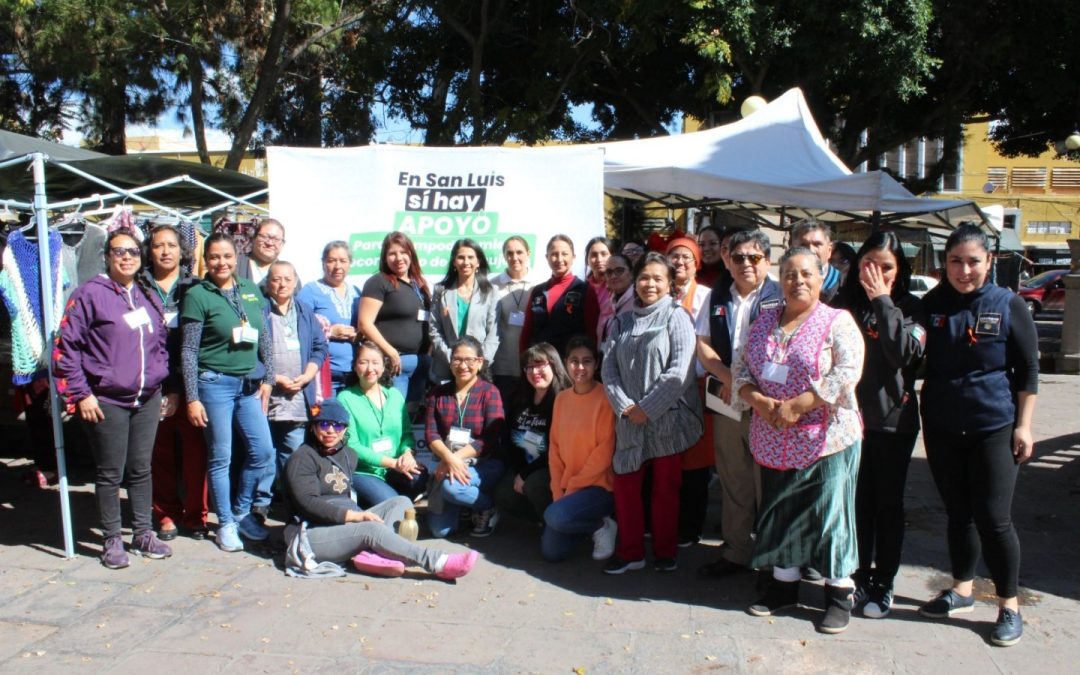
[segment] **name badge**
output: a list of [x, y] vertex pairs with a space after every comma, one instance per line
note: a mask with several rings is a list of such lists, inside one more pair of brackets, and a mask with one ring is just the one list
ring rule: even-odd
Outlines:
[[300, 341], [296, 338], [287, 338], [285, 342], [287, 351], [300, 351]]
[[462, 446], [471, 444], [472, 438], [470, 429], [454, 426], [450, 428], [448, 439], [451, 445], [455, 445]]
[[141, 307], [137, 309], [126, 313], [123, 316], [123, 317], [128, 326], [133, 330], [145, 325], [150, 325], [151, 321], [148, 313], [145, 307]]
[[1001, 320], [1001, 313], [982, 313], [978, 315], [975, 330], [976, 334], [985, 335], [996, 336], [1000, 334]]
[[788, 370], [789, 366], [785, 364], [780, 364], [773, 362], [767, 362], [764, 366], [762, 376], [768, 381], [780, 384], [786, 384], [788, 377]]
[[393, 451], [393, 444], [390, 438], [386, 437], [381, 437], [374, 440], [371, 446], [373, 451], [380, 454], [387, 454]]
[[258, 344], [259, 331], [251, 326], [244, 325], [233, 328], [232, 335], [232, 340], [233, 344]]
[[526, 431], [521, 442], [522, 447], [525, 452], [530, 463], [539, 458], [541, 446], [544, 441], [543, 435], [532, 431]]
[[419, 309], [417, 315], [417, 320], [420, 322], [425, 322], [429, 321], [430, 317], [430, 311], [423, 309]]
[[522, 311], [511, 311], [509, 318], [509, 326], [523, 326], [525, 322], [525, 313]]
[[164, 317], [167, 328], [177, 328], [178, 324], [178, 311], [167, 311], [164, 313]]

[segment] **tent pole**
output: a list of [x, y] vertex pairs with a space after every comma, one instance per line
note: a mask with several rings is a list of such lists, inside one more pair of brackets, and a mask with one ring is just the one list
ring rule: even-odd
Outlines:
[[33, 152], [32, 161], [34, 184], [34, 208], [38, 239], [40, 282], [44, 345], [47, 361], [50, 365], [48, 372], [50, 391], [50, 410], [57, 464], [59, 494], [63, 529], [65, 557], [72, 560], [75, 556], [62, 422], [60, 406], [51, 366], [51, 344], [57, 327], [53, 325], [54, 299], [53, 279], [51, 275], [49, 233], [47, 217], [47, 202], [45, 186], [45, 154]]

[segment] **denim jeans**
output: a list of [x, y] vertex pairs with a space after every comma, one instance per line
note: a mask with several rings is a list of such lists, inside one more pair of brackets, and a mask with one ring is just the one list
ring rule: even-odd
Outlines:
[[552, 503], [544, 512], [545, 527], [541, 540], [541, 552], [546, 561], [557, 562], [570, 557], [586, 535], [590, 535], [602, 525], [602, 518], [611, 516], [614, 511], [614, 496], [612, 492], [598, 486], [589, 486], [565, 496]]
[[270, 430], [272, 442], [275, 451], [275, 461], [271, 463], [258, 481], [251, 506], [269, 507], [272, 500], [275, 480], [279, 476], [284, 477], [284, 467], [292, 453], [303, 444], [307, 425], [303, 422], [286, 421], [282, 422], [270, 421]]
[[132, 408], [121, 407], [104, 402], [98, 402], [105, 419], [94, 424], [83, 422], [90, 439], [96, 466], [95, 491], [103, 538], [121, 535], [121, 503], [119, 491], [126, 476], [128, 499], [131, 505], [133, 534], [138, 534], [151, 530], [152, 487], [151, 478], [151, 459], [161, 411], [161, 396], [159, 392], [138, 407]]
[[392, 379], [392, 385], [405, 399], [410, 406], [410, 411], [422, 402], [425, 396], [429, 370], [430, 370], [431, 358], [430, 354], [400, 354], [401, 372]]
[[434, 537], [441, 538], [445, 537], [457, 530], [461, 507], [469, 507], [474, 513], [491, 509], [494, 503], [491, 495], [504, 471], [504, 465], [501, 460], [490, 458], [482, 460], [468, 469], [470, 477], [469, 483], [463, 484], [448, 480], [443, 480], [436, 489], [441, 490], [445, 505], [441, 514], [429, 513], [428, 524]]
[[[205, 433], [208, 450], [208, 470], [210, 493], [219, 524], [224, 525], [235, 522], [234, 514], [243, 516], [249, 513], [257, 483], [273, 462], [274, 450], [269, 425], [256, 390], [245, 394], [244, 378], [205, 370], [198, 375], [199, 398], [205, 408], [208, 421]], [[241, 432], [245, 449], [234, 500], [230, 499], [231, 491], [229, 469], [232, 453], [234, 420]]]
[[385, 557], [412, 565], [418, 565], [430, 572], [434, 572], [438, 559], [443, 555], [442, 551], [425, 547], [404, 539], [395, 533], [407, 509], [412, 508], [412, 501], [403, 497], [394, 497], [367, 510], [382, 518], [383, 522], [357, 522], [334, 525], [317, 525], [307, 527], [307, 538], [317, 561], [344, 562], [362, 551], [371, 551]]
[[423, 493], [426, 488], [429, 477], [426, 467], [421, 464], [421, 473], [413, 478], [409, 478], [400, 473], [391, 470], [387, 472], [385, 479], [379, 478], [375, 476], [358, 472], [353, 474], [352, 485], [356, 495], [357, 503], [364, 508], [368, 508], [394, 497], [403, 496], [411, 500]]

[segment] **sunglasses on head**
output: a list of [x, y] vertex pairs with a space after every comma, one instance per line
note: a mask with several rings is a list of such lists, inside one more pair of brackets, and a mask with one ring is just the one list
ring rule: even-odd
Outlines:
[[731, 254], [732, 261], [737, 264], [742, 264], [749, 261], [752, 265], [756, 265], [764, 259], [764, 255], [760, 254]]
[[321, 431], [325, 432], [329, 431], [340, 432], [344, 431], [348, 427], [347, 423], [327, 421], [318, 421], [317, 426]]

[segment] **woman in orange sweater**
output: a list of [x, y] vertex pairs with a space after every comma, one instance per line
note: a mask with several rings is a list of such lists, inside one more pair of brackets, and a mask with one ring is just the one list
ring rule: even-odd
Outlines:
[[615, 443], [615, 417], [604, 391], [595, 377], [598, 364], [596, 344], [584, 336], [570, 338], [567, 344], [566, 367], [573, 384], [572, 389], [561, 392], [555, 399], [551, 426], [548, 456], [553, 502], [544, 512], [545, 527], [541, 543], [542, 556], [550, 562], [558, 562], [571, 556], [584, 535], [591, 534], [594, 543], [593, 556], [595, 560], [605, 560], [614, 553], [617, 527], [611, 516], [614, 510], [612, 459]]

